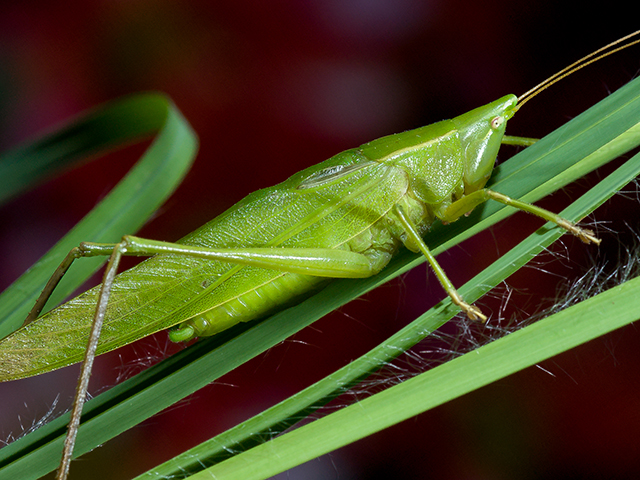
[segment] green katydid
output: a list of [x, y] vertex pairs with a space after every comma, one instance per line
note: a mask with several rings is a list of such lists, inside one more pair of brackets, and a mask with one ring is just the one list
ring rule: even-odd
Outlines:
[[[48, 286], [23, 327], [0, 343], [0, 380], [9, 380], [41, 373], [80, 361], [86, 349], [86, 339], [95, 311], [93, 350], [103, 353], [165, 328], [176, 326], [169, 336], [176, 341], [213, 335], [241, 321], [250, 321], [320, 285], [326, 278], [360, 278], [380, 272], [401, 244], [425, 255], [448, 295], [472, 319], [485, 319], [479, 309], [467, 303], [459, 296], [421, 237], [436, 219], [450, 223], [490, 198], [550, 220], [587, 242], [599, 242], [591, 233], [547, 211], [483, 188], [490, 176], [501, 143], [528, 145], [531, 140], [504, 136], [506, 123], [523, 103], [549, 84], [544, 83], [519, 98], [510, 95], [450, 120], [372, 141], [300, 172], [283, 183], [255, 193], [175, 245], [127, 236], [121, 243], [106, 245], [85, 243], [71, 252]], [[74, 258], [97, 255], [111, 255], [104, 283], [35, 320], [49, 295]], [[157, 255], [115, 278], [121, 255]], [[52, 331], [60, 330], [52, 344]], [[100, 325], [108, 326], [100, 337]]]

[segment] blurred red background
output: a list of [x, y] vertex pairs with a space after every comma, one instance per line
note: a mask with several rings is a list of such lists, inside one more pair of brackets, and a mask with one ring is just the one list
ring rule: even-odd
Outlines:
[[[520, 94], [577, 58], [637, 28], [624, 6], [576, 6], [575, 2], [485, 2], [401, 0], [353, 1], [106, 1], [20, 2], [0, 6], [0, 148], [4, 150], [90, 107], [125, 94], [154, 89], [168, 93], [201, 136], [199, 159], [180, 188], [139, 235], [171, 241], [179, 239], [254, 190], [277, 183], [298, 170], [374, 138], [451, 117], [510, 93]], [[632, 325], [396, 426], [280, 475], [290, 478], [636, 478], [640, 475], [640, 336]], [[438, 284], [424, 282], [423, 268], [326, 318], [177, 405], [72, 463], [71, 478], [130, 478], [265, 409], [328, 374], [379, 343], [444, 296]], [[5, 288], [56, 241], [113, 186], [144, 149], [136, 145], [92, 163], [48, 183], [0, 209], [0, 287]], [[594, 260], [615, 262], [621, 248], [632, 241], [640, 210], [637, 199], [618, 196], [593, 215], [616, 233], [602, 232], [603, 246], [597, 251], [567, 237], [553, 250], [569, 257], [558, 261], [545, 255], [543, 268], [529, 268], [508, 281], [519, 293], [507, 305], [523, 318], [548, 303], [558, 289], [580, 276]], [[606, 60], [558, 84], [530, 103], [509, 124], [509, 134], [541, 137], [633, 78], [640, 67], [640, 51], [637, 47]], [[70, 405], [77, 370], [69, 368], [57, 373], [0, 385], [0, 439], [11, 439], [46, 413], [57, 397], [60, 411]], [[464, 283], [499, 254], [533, 231], [531, 219], [521, 214], [439, 258], [456, 286]], [[98, 362], [91, 389], [93, 393], [115, 382], [122, 369], [142, 355], [160, 356], [167, 337], [164, 333], [142, 346], [124, 349]], [[587, 187], [587, 179], [540, 203], [556, 212]], [[483, 309], [498, 314], [501, 298], [479, 301]], [[501, 158], [516, 151], [506, 147]]]

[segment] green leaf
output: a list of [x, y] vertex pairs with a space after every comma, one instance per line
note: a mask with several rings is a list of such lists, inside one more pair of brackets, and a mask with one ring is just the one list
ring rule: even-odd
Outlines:
[[[81, 159], [111, 150], [155, 135], [154, 141], [128, 175], [79, 223], [32, 267], [0, 295], [0, 338], [5, 337], [21, 325], [51, 275], [70, 250], [82, 241], [105, 242], [117, 242], [124, 234], [136, 232], [151, 215], [173, 192], [188, 170], [196, 153], [197, 139], [189, 124], [171, 101], [165, 95], [149, 93], [136, 95], [110, 103], [82, 116], [70, 124], [47, 136], [3, 154], [0, 158], [0, 178], [12, 178], [13, 182], [3, 182], [0, 186], [0, 201], [4, 201]], [[94, 257], [75, 265], [62, 280], [49, 300], [48, 305], [57, 305], [104, 264], [106, 258]]]
[[[345, 423], [350, 414], [331, 414], [315, 427], [318, 421], [271, 441], [269, 446], [249, 449], [293, 425], [317, 408], [345, 391], [359, 379], [378, 369], [437, 329], [459, 312], [448, 298], [363, 356], [329, 376], [264, 412], [182, 454], [136, 478], [186, 478], [188, 474], [200, 471], [207, 465], [224, 462], [206, 471], [215, 478], [266, 478], [394, 424], [538, 362], [640, 318], [640, 311], [634, 304], [640, 285], [635, 279], [634, 287], [618, 289], [615, 298], [606, 293], [605, 300], [591, 300], [585, 311], [581, 304], [519, 331], [488, 345], [426, 373], [428, 380], [413, 387], [420, 392], [393, 387], [374, 397], [382, 400], [367, 399], [363, 402], [374, 402], [367, 421], [363, 421], [359, 413], [353, 417], [356, 421]], [[458, 290], [466, 300], [475, 301], [487, 291], [503, 281], [564, 233], [551, 224], [547, 224], [519, 244]], [[589, 213], [640, 173], [639, 153], [561, 213], [564, 218], [577, 219]], [[606, 305], [612, 301], [620, 302], [625, 307], [604, 313], [596, 305]], [[481, 357], [485, 363], [478, 364], [477, 354], [488, 349], [496, 354]], [[359, 403], [349, 408], [352, 413], [363, 405]], [[408, 397], [415, 402], [403, 408]], [[388, 390], [397, 392], [389, 398]], [[232, 457], [231, 452], [244, 452]]]
[[[493, 178], [492, 188], [533, 201], [578, 178], [640, 143], [640, 131], [634, 120], [633, 109], [638, 108], [638, 80], [624, 98], [609, 98], [536, 144], [502, 166]], [[231, 452], [242, 452], [288, 428], [319, 406], [324, 404], [422, 339], [458, 313], [447, 299], [373, 350], [342, 369], [257, 416], [148, 472], [137, 478], [147, 478], [172, 475], [179, 478], [232, 456]], [[338, 430], [323, 431], [333, 444], [319, 441], [320, 431], [310, 431], [298, 448], [289, 450], [301, 437], [292, 442], [262, 447], [255, 455], [264, 454], [264, 448], [276, 448], [268, 453], [269, 461], [259, 463], [260, 468], [245, 469], [246, 464], [254, 462], [253, 449], [239, 456], [238, 460], [229, 460], [210, 471], [216, 475], [227, 473], [234, 478], [265, 478], [317, 456], [307, 452], [314, 452], [320, 455], [347, 443], [346, 436], [340, 435], [341, 416], [332, 427]], [[458, 290], [466, 300], [475, 301], [526, 263], [562, 234], [559, 229], [546, 225]], [[640, 156], [636, 156], [563, 213], [564, 218], [576, 220], [582, 218], [637, 176], [640, 171]], [[411, 260], [411, 254], [406, 254], [390, 267], [394, 273], [385, 271], [380, 278], [362, 280], [359, 295], [378, 285], [392, 276], [420, 263], [422, 259]], [[509, 209], [493, 204], [486, 207], [481, 216], [486, 218], [459, 235], [465, 238], [471, 235], [468, 230], [478, 230], [495, 222], [495, 216], [506, 216]], [[346, 285], [334, 285], [316, 297], [318, 310], [334, 300], [338, 303]], [[465, 377], [464, 367], [459, 370], [459, 385], [473, 385], [474, 374]], [[512, 373], [508, 367], [519, 363], [510, 358], [505, 364], [502, 376]], [[351, 438], [361, 438], [369, 432], [364, 424]], [[580, 161], [562, 163], [570, 156], [587, 155]], [[438, 230], [445, 236], [449, 229], [458, 227], [462, 221]], [[575, 345], [560, 345], [552, 354], [557, 354]], [[387, 404], [391, 410], [397, 409], [397, 397]], [[324, 444], [323, 451], [310, 447], [309, 443]], [[295, 322], [295, 313], [285, 320], [288, 324]], [[429, 244], [434, 246], [433, 231], [428, 238]], [[459, 238], [449, 240], [445, 246], [452, 246]], [[607, 120], [614, 121], [620, 129], [613, 128]], [[600, 336], [615, 327], [601, 329]], [[556, 333], [552, 330], [547, 334], [553, 337]], [[385, 419], [388, 412], [380, 414]], [[456, 394], [467, 393], [468, 389]]]
[[[0, 197], [4, 200], [31, 186], [45, 176], [61, 171], [65, 166], [82, 158], [145, 139], [151, 135], [155, 137], [143, 156], [120, 183], [83, 220], [22, 276], [0, 295], [0, 337], [4, 337], [20, 326], [52, 273], [68, 252], [82, 241], [117, 242], [123, 234], [135, 232], [176, 188], [191, 165], [197, 149], [197, 138], [190, 126], [172, 102], [163, 94], [140, 94], [106, 104], [90, 113], [81, 116], [69, 125], [52, 134], [0, 156], [0, 175], [4, 178], [15, 178], [17, 182], [1, 182]], [[59, 302], [82, 283], [107, 260], [95, 257], [74, 266], [57, 288], [50, 303]], [[36, 478], [52, 468], [46, 463], [40, 463], [42, 458], [36, 455], [28, 458], [35, 462], [27, 468]], [[5, 465], [13, 461], [12, 446], [0, 450], [1, 463]], [[29, 451], [40, 439], [35, 436], [26, 438], [22, 445]]]
[[[265, 479], [352, 442], [379, 431], [548, 358], [639, 319], [640, 313], [634, 304], [640, 293], [640, 278], [635, 278], [572, 307], [457, 358], [377, 394], [246, 451], [203, 471], [187, 477], [194, 480], [233, 478], [248, 480]], [[151, 477], [158, 478], [162, 470], [154, 470], [139, 478]], [[184, 478], [181, 470], [171, 469], [180, 478]], [[179, 457], [184, 460], [190, 451]]]

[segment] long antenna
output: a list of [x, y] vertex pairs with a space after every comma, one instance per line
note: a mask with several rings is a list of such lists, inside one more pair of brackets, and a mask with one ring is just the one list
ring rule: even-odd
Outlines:
[[[581, 69], [590, 64], [621, 50], [625, 49], [635, 44], [640, 43], [640, 39], [638, 39], [624, 43], [640, 34], [640, 30], [638, 30], [609, 44], [587, 55], [556, 73], [526, 92], [518, 98], [517, 110], [525, 103], [542, 91], [555, 83]], [[612, 48], [621, 43], [617, 48]]]

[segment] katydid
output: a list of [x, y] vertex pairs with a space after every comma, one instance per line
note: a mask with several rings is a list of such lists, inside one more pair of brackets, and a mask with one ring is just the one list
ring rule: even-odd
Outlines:
[[[505, 136], [506, 123], [524, 103], [546, 87], [574, 70], [567, 70], [518, 97], [511, 94], [455, 118], [369, 142], [302, 171], [278, 185], [255, 192], [212, 221], [174, 244], [126, 236], [117, 244], [83, 243], [68, 255], [50, 281], [22, 328], [0, 342], [0, 382], [36, 375], [86, 359], [71, 424], [77, 424], [94, 354], [104, 353], [169, 327], [173, 342], [214, 335], [240, 322], [255, 320], [319, 287], [329, 278], [365, 278], [381, 271], [401, 246], [424, 255], [451, 300], [472, 320], [487, 320], [480, 310], [464, 301], [421, 239], [434, 221], [453, 222], [486, 200], [495, 200], [551, 221], [588, 243], [599, 243], [592, 233], [548, 211], [484, 188], [491, 174], [501, 143], [528, 146], [532, 139]], [[40, 317], [39, 313], [64, 272], [77, 257], [110, 255], [103, 283]], [[122, 255], [152, 256], [137, 266], [116, 276]], [[65, 447], [66, 467], [60, 470], [65, 478], [72, 447]], [[579, 63], [578, 69], [594, 60]]]

